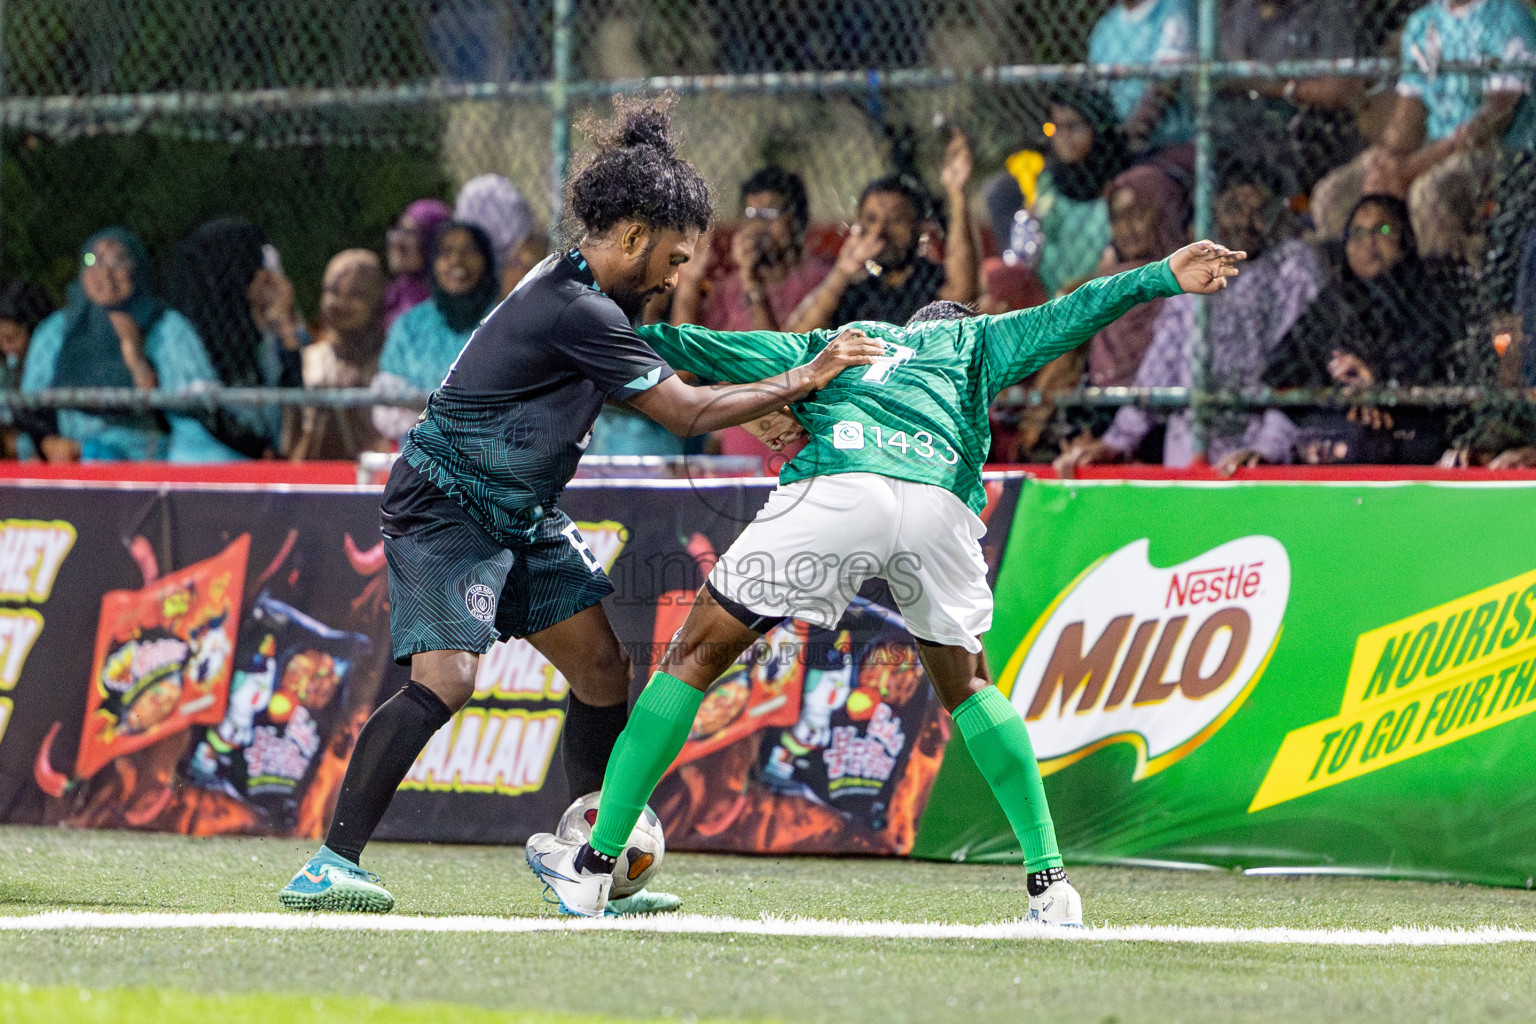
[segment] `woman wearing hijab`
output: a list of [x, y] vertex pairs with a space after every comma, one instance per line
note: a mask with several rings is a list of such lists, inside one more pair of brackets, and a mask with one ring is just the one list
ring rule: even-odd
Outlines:
[[453, 215], [458, 222], [478, 226], [490, 239], [494, 256], [494, 272], [500, 285], [499, 298], [509, 294], [527, 271], [543, 256], [536, 243], [534, 218], [530, 206], [515, 185], [501, 175], [485, 174], [468, 180], [456, 199]]
[[[1167, 257], [1186, 243], [1185, 219], [1187, 195], [1183, 186], [1158, 166], [1147, 162], [1115, 176], [1108, 189], [1108, 213], [1111, 230], [1111, 248], [1103, 255], [1097, 276], [1107, 276], [1127, 271]], [[1098, 334], [1089, 342], [1087, 358], [1089, 382], [1098, 387], [1130, 386], [1152, 339], [1153, 327], [1165, 300], [1160, 299], [1137, 306]]]
[[[276, 254], [260, 229], [242, 219], [226, 218], [202, 224], [178, 244], [165, 267], [165, 297], [170, 306], [189, 319], [206, 346], [220, 383], [228, 387], [296, 387], [300, 385], [300, 348], [310, 340], [295, 310], [293, 288], [276, 264]], [[199, 461], [257, 458], [280, 450], [282, 414], [278, 408], [229, 407], [203, 419], [223, 450], [210, 449]]]
[[[1088, 277], [1109, 276], [1162, 259], [1186, 243], [1187, 189], [1159, 162], [1147, 162], [1118, 173], [1104, 188], [1110, 245], [1097, 254], [1098, 263]], [[1102, 387], [1130, 385], [1153, 336], [1153, 328], [1164, 301], [1159, 299], [1135, 307], [1080, 348], [1056, 358], [1041, 369], [1025, 384], [1046, 393], [1068, 390], [1080, 380], [1086, 363], [1089, 384]], [[1044, 438], [1048, 447], [1067, 446], [1099, 434], [1109, 426], [1112, 413], [1106, 410], [1078, 410], [1050, 426], [1048, 439], [1046, 425], [1057, 410], [1047, 402], [1029, 409], [1020, 432], [1021, 449], [1013, 454], [1018, 458], [1040, 454], [1031, 449]], [[1063, 160], [1054, 166], [1071, 182], [1086, 167], [1065, 173]], [[1069, 292], [1083, 281], [1074, 278], [1060, 287]], [[1149, 439], [1148, 453], [1157, 451], [1158, 438]], [[1067, 156], [1079, 156], [1078, 148], [1068, 147]], [[1120, 157], [1111, 155], [1104, 166], [1112, 166]], [[998, 455], [1010, 458], [1006, 450]]]
[[383, 299], [384, 315], [383, 326], [386, 332], [401, 315], [430, 298], [432, 293], [432, 266], [435, 256], [435, 241], [442, 224], [452, 218], [453, 212], [447, 204], [437, 199], [426, 198], [413, 202], [402, 212], [386, 235], [386, 258], [390, 277]]
[[1111, 237], [1106, 187], [1130, 162], [1109, 97], [1090, 89], [1063, 88], [1053, 95], [1050, 110], [1053, 133], [1031, 212], [1040, 223], [1044, 239], [1036, 272], [1050, 296], [1064, 294], [1095, 275], [1095, 269]]
[[[444, 223], [438, 236], [432, 297], [398, 319], [388, 333], [373, 386], [375, 390], [389, 395], [409, 391], [430, 392], [439, 386], [474, 330], [500, 298], [500, 287], [494, 271], [494, 251], [487, 233], [473, 225], [455, 220]], [[374, 427], [387, 438], [398, 439], [415, 423], [420, 410], [381, 406], [373, 410]]]
[[[1367, 195], [1358, 202], [1350, 216], [1343, 243], [1344, 255], [1339, 280], [1323, 291], [1273, 353], [1264, 375], [1265, 383], [1278, 388], [1405, 386], [1450, 383], [1454, 346], [1463, 336], [1463, 322], [1455, 283], [1421, 260], [1406, 203], [1389, 195]], [[1301, 416], [1293, 441], [1298, 460], [1309, 463], [1434, 463], [1445, 448], [1446, 414], [1429, 410], [1386, 410], [1364, 407], [1348, 410], [1317, 410]]]
[[[376, 254], [366, 249], [349, 249], [335, 255], [328, 263], [323, 276], [320, 315], [323, 332], [317, 341], [303, 350], [303, 385], [312, 389], [368, 387], [376, 376], [384, 340], [382, 299], [386, 288], [385, 273]], [[289, 451], [292, 461], [315, 459], [354, 460], [364, 451], [388, 451], [390, 443], [373, 428], [370, 408], [332, 408], [308, 407], [289, 417], [297, 432]]]
[[[165, 305], [150, 289], [148, 256], [141, 242], [127, 230], [113, 227], [92, 236], [80, 250], [80, 276], [67, 288], [65, 308], [44, 320], [33, 334], [23, 369], [21, 391], [30, 393], [52, 387], [122, 387], [177, 390], [200, 384], [217, 384], [218, 378], [195, 328], [185, 317]], [[200, 461], [221, 447], [195, 418], [178, 415], [61, 409], [57, 415], [57, 433], [41, 440], [42, 454], [51, 462], [168, 459], [172, 461]]]

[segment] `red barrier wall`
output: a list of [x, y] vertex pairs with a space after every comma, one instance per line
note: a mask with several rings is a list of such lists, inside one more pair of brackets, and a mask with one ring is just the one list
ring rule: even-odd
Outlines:
[[[354, 486], [357, 482], [356, 466], [349, 462], [292, 463], [274, 460], [200, 465], [157, 463], [104, 462], [54, 466], [36, 462], [0, 462], [0, 481], [164, 482], [174, 484], [233, 484], [306, 486]], [[1348, 467], [1266, 466], [1239, 471], [1232, 479], [1247, 480], [1329, 482], [1455, 481], [1474, 482], [1536, 480], [1536, 470], [1443, 469], [1420, 466], [1352, 466]], [[1081, 479], [1176, 480], [1224, 480], [1210, 467], [1170, 470], [1154, 465], [1116, 465], [1087, 466], [1078, 473]], [[1021, 471], [1038, 478], [1056, 478], [1048, 464], [990, 465], [989, 470]]]

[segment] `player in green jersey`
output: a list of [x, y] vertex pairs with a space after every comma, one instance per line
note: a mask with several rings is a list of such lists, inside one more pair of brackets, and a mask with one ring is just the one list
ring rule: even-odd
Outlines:
[[[1161, 262], [1092, 282], [1044, 306], [997, 316], [977, 316], [959, 303], [931, 303], [903, 327], [877, 323], [848, 325], [886, 343], [885, 356], [868, 367], [851, 369], [791, 407], [811, 441], [780, 473], [780, 484], [756, 518], [720, 558], [638, 702], [609, 760], [597, 822], [587, 844], [568, 842], [546, 833], [529, 838], [527, 863], [572, 915], [603, 915], [613, 866], [652, 790], [685, 743], [704, 692], [759, 637], [787, 617], [832, 629], [867, 578], [902, 576], [893, 594], [931, 681], [1003, 809], [1025, 853], [1030, 918], [1047, 924], [1081, 925], [1081, 900], [1066, 877], [1026, 727], [1017, 711], [989, 680], [980, 638], [991, 626], [992, 600], [981, 550], [982, 468], [989, 442], [987, 410], [996, 393], [1076, 346], [1137, 304], [1185, 292], [1210, 294], [1224, 287], [1245, 255], [1206, 241], [1187, 246]], [[799, 364], [828, 343], [834, 333], [713, 332], [695, 326], [641, 328], [641, 336], [675, 368], [713, 379], [753, 381]]]

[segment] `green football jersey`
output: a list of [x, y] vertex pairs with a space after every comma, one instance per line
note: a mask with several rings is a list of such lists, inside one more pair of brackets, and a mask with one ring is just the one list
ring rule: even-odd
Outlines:
[[[901, 326], [872, 322], [853, 324], [886, 344], [886, 356], [873, 364], [847, 369], [825, 387], [794, 404], [793, 412], [810, 437], [807, 446], [779, 473], [783, 484], [819, 475], [864, 472], [944, 487], [979, 514], [986, 502], [980, 474], [990, 446], [989, 408], [996, 395], [1054, 358], [1078, 346], [1137, 304], [1181, 293], [1167, 260], [1124, 273], [1087, 282], [1070, 294], [1038, 307], [1005, 314]], [[695, 326], [650, 325], [638, 332], [671, 366], [716, 381], [745, 382], [770, 378], [808, 361], [842, 330], [820, 330], [801, 335], [772, 332], [718, 332]]]

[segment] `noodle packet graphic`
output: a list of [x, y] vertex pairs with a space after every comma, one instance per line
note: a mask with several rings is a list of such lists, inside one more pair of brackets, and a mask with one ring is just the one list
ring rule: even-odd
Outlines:
[[171, 573], [137, 591], [112, 591], [103, 596], [87, 705], [74, 778], [90, 778], [115, 758], [138, 751], [192, 726], [218, 723], [225, 713], [250, 541], [249, 535], [242, 535], [218, 555]]
[[274, 820], [291, 826], [306, 779], [345, 707], [348, 683], [359, 658], [372, 650], [368, 636], [332, 627], [265, 592], [256, 597], [241, 636], [225, 714], [205, 732], [191, 753], [184, 772], [188, 781], [199, 788], [220, 792], [262, 810]]

